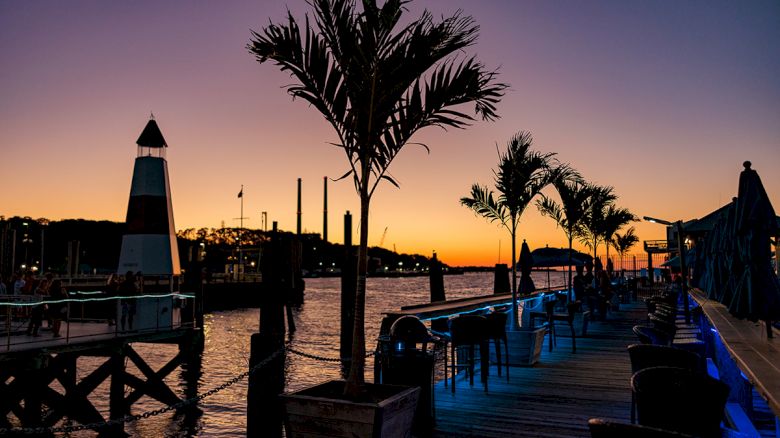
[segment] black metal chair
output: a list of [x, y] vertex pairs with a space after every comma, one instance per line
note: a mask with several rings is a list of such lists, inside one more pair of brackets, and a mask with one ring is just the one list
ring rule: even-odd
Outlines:
[[588, 425], [590, 432], [592, 438], [693, 438], [692, 435], [685, 434], [653, 427], [617, 422], [608, 421], [603, 419], [593, 418], [588, 421]]
[[[663, 345], [643, 344], [628, 345], [627, 350], [630, 358], [632, 370], [632, 374], [647, 368], [659, 366], [665, 366], [682, 368], [695, 372], [703, 372], [700, 366], [700, 356], [693, 352]], [[632, 392], [631, 417], [631, 423], [636, 423], [636, 403], [633, 391]]]
[[508, 318], [508, 314], [503, 312], [492, 312], [486, 315], [485, 315], [488, 325], [488, 337], [493, 340], [496, 353], [498, 377], [502, 376], [501, 344], [503, 341], [505, 354], [506, 376], [507, 380], [509, 380], [509, 359], [508, 342], [506, 328]]
[[556, 300], [544, 302], [545, 312], [531, 312], [530, 317], [534, 327], [536, 319], [541, 319], [545, 321], [546, 326], [549, 337], [549, 351], [552, 351], [554, 345], [557, 345], [556, 321], [566, 322], [570, 327], [572, 339], [572, 352], [576, 354], [576, 332], [574, 328], [574, 320], [577, 310], [581, 305], [580, 300], [566, 305], [567, 309], [566, 313], [555, 312]]
[[634, 374], [631, 380], [632, 390], [635, 394], [638, 420], [639, 425], [654, 427], [704, 437], [715, 437], [721, 434], [720, 425], [724, 417], [724, 410], [729, 392], [729, 386], [722, 382], [707, 375], [682, 368], [658, 366], [646, 368]]
[[650, 326], [637, 325], [632, 328], [634, 333], [642, 344], [649, 344], [670, 346], [672, 340], [667, 333]]
[[[469, 382], [472, 387], [474, 380], [475, 358], [475, 347], [479, 346], [481, 365], [481, 379], [486, 393], [488, 389], [489, 355], [489, 326], [485, 316], [477, 315], [460, 315], [450, 320], [451, 378], [451, 391], [455, 393], [455, 380], [457, 368], [465, 368], [469, 377]], [[465, 349], [465, 364], [456, 364], [457, 349]]]

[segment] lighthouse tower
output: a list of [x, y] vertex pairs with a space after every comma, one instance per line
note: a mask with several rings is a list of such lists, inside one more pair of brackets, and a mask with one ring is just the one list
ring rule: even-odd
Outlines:
[[145, 276], [167, 277], [171, 279], [170, 286], [174, 284], [172, 277], [180, 275], [181, 271], [175, 231], [170, 188], [165, 150], [167, 144], [156, 122], [152, 116], [137, 140], [138, 154], [135, 162], [126, 219], [127, 231], [123, 237], [118, 269], [118, 273], [123, 274], [128, 271], [141, 272]]

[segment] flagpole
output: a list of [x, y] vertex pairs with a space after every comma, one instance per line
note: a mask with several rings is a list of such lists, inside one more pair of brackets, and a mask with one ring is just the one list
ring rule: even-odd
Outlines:
[[241, 185], [240, 196], [240, 226], [238, 239], [239, 255], [239, 266], [238, 279], [240, 280], [242, 276], [243, 264], [242, 244], [241, 240], [243, 229], [243, 185]]

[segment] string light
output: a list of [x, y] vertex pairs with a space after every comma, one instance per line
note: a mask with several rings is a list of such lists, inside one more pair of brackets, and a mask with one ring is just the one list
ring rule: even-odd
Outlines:
[[[127, 300], [135, 299], [135, 300], [147, 298], [158, 298], [172, 297], [175, 299], [189, 299], [194, 298], [194, 295], [178, 293], [170, 293], [166, 294], [163, 294], [127, 296], [108, 296], [89, 298], [69, 298], [57, 300], [47, 300], [24, 302], [0, 302], [0, 306], [23, 307], [31, 307], [46, 304], [75, 303], [109, 301], [120, 299]], [[72, 292], [75, 294], [80, 294], [83, 292]], [[96, 294], [92, 292], [88, 294]]]

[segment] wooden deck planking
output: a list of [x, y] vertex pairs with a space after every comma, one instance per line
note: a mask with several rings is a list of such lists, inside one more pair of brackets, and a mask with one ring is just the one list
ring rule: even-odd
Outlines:
[[630, 362], [625, 347], [638, 341], [630, 328], [646, 318], [644, 303], [622, 305], [624, 310], [611, 313], [607, 321], [590, 322], [588, 338], [577, 338], [577, 353], [571, 353], [571, 338], [559, 336], [557, 346], [551, 353], [545, 343], [540, 362], [533, 367], [511, 367], [509, 383], [504, 376], [498, 378], [495, 365], [491, 366], [487, 394], [477, 378], [473, 387], [469, 387], [467, 380], [458, 378], [455, 395], [439, 381], [435, 386], [436, 424], [434, 437], [588, 437], [587, 420], [596, 417], [629, 422], [630, 414]]

